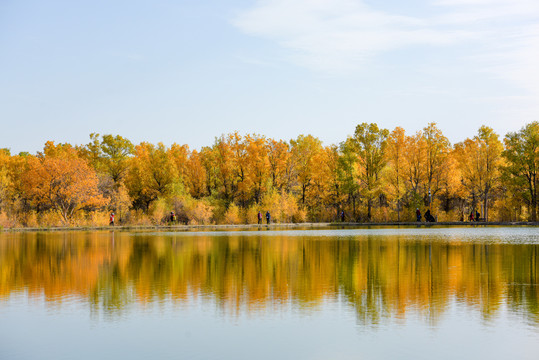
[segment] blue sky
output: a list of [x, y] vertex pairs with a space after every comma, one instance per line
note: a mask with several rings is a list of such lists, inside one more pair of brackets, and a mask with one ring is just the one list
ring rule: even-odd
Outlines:
[[48, 1], [2, 0], [0, 10], [0, 147], [11, 148], [12, 152], [41, 150], [46, 140], [79, 144], [87, 143], [91, 132], [122, 135], [137, 143], [142, 141], [187, 144], [193, 149], [212, 144], [216, 136], [237, 130], [241, 133], [257, 133], [278, 139], [288, 140], [302, 134], [312, 134], [327, 144], [340, 143], [360, 122], [375, 122], [384, 128], [404, 127], [409, 135], [435, 121], [453, 143], [473, 136], [482, 124], [492, 126], [501, 136], [539, 118], [539, 0], [442, 0], [376, 1], [372, 0], [154, 1]]

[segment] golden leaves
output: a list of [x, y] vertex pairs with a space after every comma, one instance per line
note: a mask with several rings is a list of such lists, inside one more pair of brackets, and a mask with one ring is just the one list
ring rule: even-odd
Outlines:
[[93, 208], [103, 206], [105, 201], [98, 189], [98, 180], [95, 171], [82, 159], [74, 157], [69, 149], [68, 153], [54, 151], [51, 155], [38, 158], [33, 157], [29, 159], [27, 168], [23, 177], [23, 189], [36, 207], [48, 207], [56, 209], [67, 224], [70, 220], [74, 213], [82, 208]]

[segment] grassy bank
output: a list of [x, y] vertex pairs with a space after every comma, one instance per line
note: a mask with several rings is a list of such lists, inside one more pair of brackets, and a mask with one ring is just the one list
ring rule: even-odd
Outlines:
[[316, 229], [337, 229], [368, 228], [382, 227], [385, 228], [401, 228], [412, 227], [416, 228], [445, 227], [480, 227], [503, 226], [519, 226], [534, 227], [539, 226], [539, 222], [439, 222], [435, 223], [419, 222], [396, 222], [362, 223], [345, 222], [343, 223], [289, 223], [262, 225], [255, 224], [235, 225], [150, 225], [124, 226], [87, 226], [65, 227], [36, 227], [14, 228], [6, 228], [0, 229], [6, 232], [23, 232], [46, 231], [96, 231], [103, 230], [126, 231], [158, 230], [159, 231], [233, 231], [266, 229], [273, 230], [293, 230]]

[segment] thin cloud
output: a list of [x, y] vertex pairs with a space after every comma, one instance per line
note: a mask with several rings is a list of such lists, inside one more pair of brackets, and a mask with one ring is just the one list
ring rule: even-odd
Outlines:
[[482, 71], [489, 73], [494, 77], [505, 81], [525, 91], [525, 95], [529, 96], [530, 101], [518, 109], [522, 116], [529, 121], [533, 120], [539, 109], [539, 71], [536, 64], [539, 57], [539, 3], [535, 0], [445, 0], [436, 2], [452, 11], [445, 19], [460, 27], [474, 28], [477, 32], [481, 31], [481, 52], [473, 55]]
[[298, 63], [318, 71], [335, 72], [346, 72], [359, 69], [379, 53], [413, 45], [428, 45], [435, 46], [456, 43], [472, 35], [464, 31], [456, 30], [439, 30], [429, 25], [428, 19], [393, 14], [373, 9], [360, 1], [342, 0], [307, 0], [291, 1], [276, 0], [272, 1], [261, 1], [255, 7], [240, 13], [232, 23], [248, 34], [269, 39], [292, 51], [291, 58]]
[[[420, 45], [425, 48], [454, 46], [454, 56], [469, 60], [469, 69], [510, 83], [524, 92], [509, 95], [539, 97], [539, 71], [536, 65], [539, 54], [539, 0], [436, 0], [426, 1], [426, 7], [432, 9], [432, 15], [404, 16], [392, 12], [388, 9], [376, 9], [361, 0], [261, 0], [252, 8], [242, 11], [233, 20], [233, 24], [247, 34], [260, 37], [275, 42], [288, 51], [290, 61], [318, 72], [346, 74], [367, 69], [375, 63], [376, 57], [403, 48]], [[532, 101], [528, 107], [530, 116], [538, 110], [539, 105]]]

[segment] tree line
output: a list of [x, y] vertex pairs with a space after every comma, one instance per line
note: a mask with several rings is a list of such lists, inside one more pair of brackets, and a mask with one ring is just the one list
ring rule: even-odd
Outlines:
[[20, 153], [13, 156], [8, 149], [0, 149], [0, 226], [44, 226], [64, 224], [102, 225], [108, 222], [107, 213], [114, 212], [118, 221], [123, 224], [158, 224], [168, 221], [170, 212], [174, 211], [179, 222], [194, 224], [229, 223], [257, 223], [257, 213], [269, 211], [276, 222], [318, 222], [339, 220], [342, 213], [347, 221], [369, 222], [412, 221], [418, 208], [422, 213], [428, 209], [441, 221], [467, 220], [469, 213], [480, 212], [481, 219], [488, 221], [537, 221], [537, 172], [539, 165], [539, 121], [526, 124], [520, 131], [507, 133], [503, 139], [490, 127], [482, 126], [473, 137], [452, 145], [434, 122], [414, 134], [408, 134], [400, 126], [391, 131], [372, 123], [359, 124], [352, 135], [338, 145], [323, 145], [319, 139], [311, 135], [301, 135], [289, 141], [271, 139], [257, 134], [241, 135], [237, 132], [217, 137], [212, 145], [192, 150], [186, 145], [141, 143], [136, 145], [122, 136], [91, 134], [89, 144], [80, 145], [47, 143], [38, 154]]

